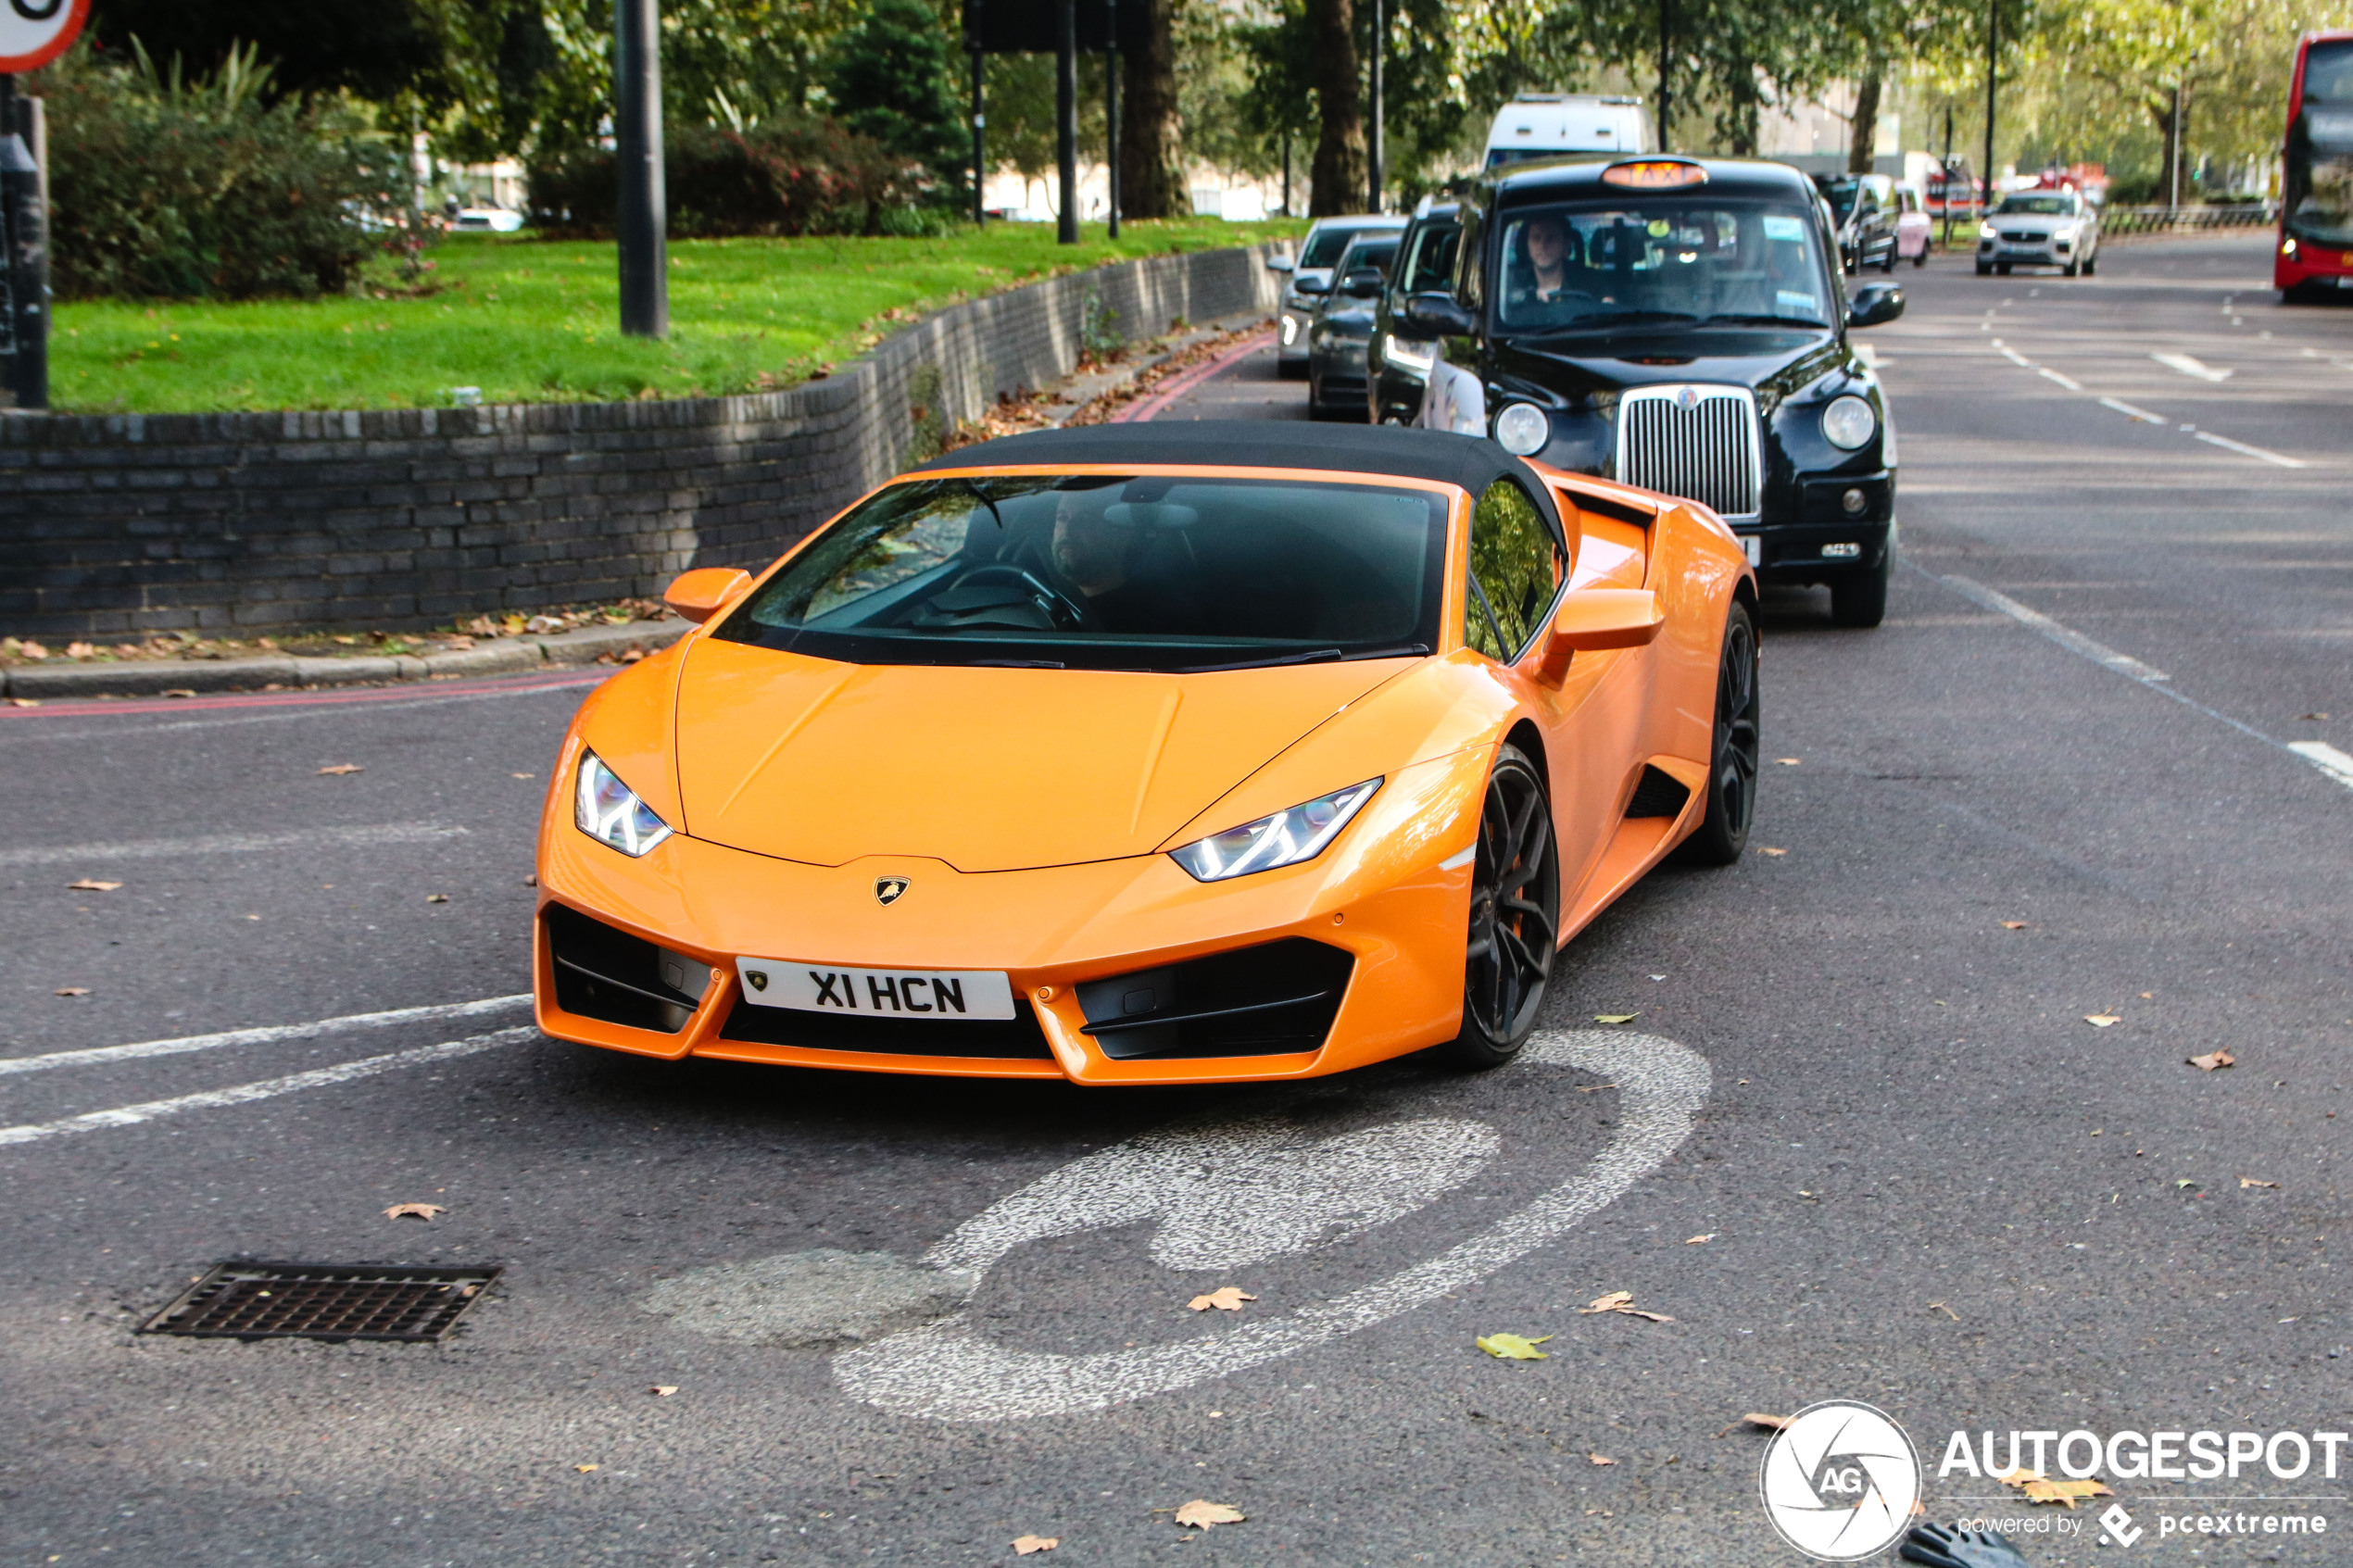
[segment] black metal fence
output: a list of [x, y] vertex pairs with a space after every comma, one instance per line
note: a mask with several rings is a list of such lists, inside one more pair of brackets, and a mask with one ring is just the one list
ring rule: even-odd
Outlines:
[[2154, 206], [2107, 208], [2101, 219], [2102, 232], [2108, 236], [2201, 232], [2210, 230], [2269, 227], [2278, 220], [2278, 207], [2270, 202], [2173, 207]]

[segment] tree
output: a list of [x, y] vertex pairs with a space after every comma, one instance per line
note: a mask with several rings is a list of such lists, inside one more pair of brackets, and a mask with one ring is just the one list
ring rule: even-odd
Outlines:
[[1354, 34], [1352, 0], [1307, 0], [1304, 14], [1312, 47], [1321, 129], [1312, 165], [1311, 215], [1320, 217], [1358, 211], [1368, 184], [1368, 164], [1361, 96], [1363, 91]]
[[962, 191], [970, 147], [950, 62], [949, 36], [937, 13], [921, 0], [875, 0], [862, 23], [841, 39], [829, 61], [825, 84], [839, 121], [912, 163], [922, 163], [948, 191]]
[[1122, 6], [1122, 17], [1140, 17], [1138, 37], [1120, 37], [1125, 81], [1121, 109], [1121, 207], [1125, 215], [1139, 219], [1171, 219], [1189, 211], [1189, 184], [1183, 163], [1174, 11], [1180, 0], [1140, 0], [1131, 7]]

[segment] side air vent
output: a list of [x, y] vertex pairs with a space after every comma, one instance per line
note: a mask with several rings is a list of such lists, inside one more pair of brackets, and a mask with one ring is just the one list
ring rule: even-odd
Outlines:
[[1625, 812], [1627, 819], [1674, 818], [1680, 814], [1691, 795], [1688, 788], [1655, 766], [1646, 766]]
[[1117, 1060], [1296, 1054], [1321, 1048], [1353, 972], [1353, 954], [1303, 937], [1290, 939], [1076, 985], [1076, 994], [1088, 1022], [1084, 1028], [1107, 1058]]
[[558, 1005], [566, 1011], [627, 1027], [673, 1035], [686, 1027], [710, 982], [706, 966], [561, 905], [550, 904], [544, 916], [554, 975]]

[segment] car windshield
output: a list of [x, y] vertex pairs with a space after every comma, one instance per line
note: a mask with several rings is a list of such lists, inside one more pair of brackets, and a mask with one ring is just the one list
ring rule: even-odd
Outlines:
[[2070, 193], [2039, 193], [2028, 194], [2014, 194], [2005, 197], [1995, 208], [1995, 215], [2020, 215], [2074, 216], [2077, 210], [2077, 198]]
[[1282, 663], [1421, 654], [1436, 645], [1448, 507], [1443, 493], [1358, 483], [1095, 474], [912, 480], [886, 488], [832, 525], [726, 618], [714, 636], [856, 664], [1001, 665], [1189, 672]]
[[1839, 221], [1843, 223], [1853, 211], [1860, 185], [1856, 180], [1821, 182], [1819, 188]]
[[1365, 237], [1351, 246], [1342, 258], [1342, 264], [1337, 269], [1337, 275], [1344, 280], [1349, 273], [1363, 268], [1374, 268], [1387, 278], [1398, 248], [1398, 239], [1393, 236]]
[[1336, 265], [1350, 243], [1365, 231], [1359, 227], [1327, 225], [1318, 228], [1309, 238], [1296, 265], [1302, 269], [1330, 269]]
[[1452, 222], [1423, 227], [1416, 232], [1402, 275], [1398, 276], [1399, 286], [1407, 292], [1443, 289], [1451, 282], [1460, 232], [1459, 224]]
[[1828, 327], [1835, 295], [1810, 213], [1799, 204], [1661, 195], [1619, 204], [1523, 209], [1511, 213], [1503, 232], [1501, 273], [1494, 297], [1500, 329], [1516, 332], [1588, 332], [1632, 324], [1711, 320]]

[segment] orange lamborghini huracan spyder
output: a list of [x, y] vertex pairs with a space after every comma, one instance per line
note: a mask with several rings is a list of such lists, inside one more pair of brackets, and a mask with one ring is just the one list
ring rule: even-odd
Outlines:
[[535, 981], [538, 1023], [551, 1036], [650, 1056], [1127, 1085], [1325, 1074], [1431, 1047], [1469, 1069], [1508, 1061], [1536, 1026], [1557, 948], [1670, 850], [1718, 864], [1741, 855], [1755, 798], [1758, 746], [1755, 585], [1736, 536], [1705, 508], [1519, 460], [1488, 440], [1430, 432], [1189, 422], [1035, 433], [963, 448], [869, 494], [757, 576], [722, 568], [686, 572], [667, 596], [698, 629], [598, 689], [567, 734], [539, 836]]

